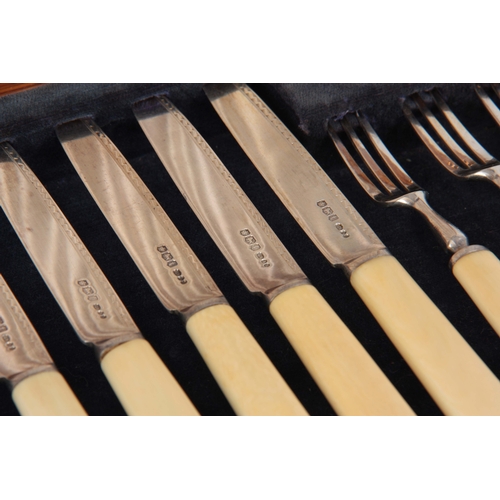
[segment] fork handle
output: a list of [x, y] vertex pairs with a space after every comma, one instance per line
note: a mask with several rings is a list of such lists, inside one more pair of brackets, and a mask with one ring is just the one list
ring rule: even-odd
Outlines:
[[456, 278], [474, 302], [484, 316], [500, 337], [500, 261], [492, 252], [479, 246], [482, 250], [475, 251], [466, 254], [453, 262], [452, 272]]
[[352, 285], [441, 410], [448, 415], [500, 415], [500, 382], [448, 320], [401, 265], [393, 256], [381, 256], [366, 262], [353, 271], [351, 278]]

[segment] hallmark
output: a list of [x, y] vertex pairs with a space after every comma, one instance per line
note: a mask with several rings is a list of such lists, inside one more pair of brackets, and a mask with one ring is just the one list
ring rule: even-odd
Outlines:
[[257, 241], [256, 239], [251, 233], [249, 229], [244, 229], [240, 231], [240, 235], [243, 236], [245, 242], [248, 246], [251, 251], [255, 252], [255, 256], [258, 260], [262, 268], [263, 267], [270, 267], [271, 263], [264, 253], [260, 251], [262, 247]]
[[157, 251], [160, 253], [161, 257], [165, 262], [168, 267], [172, 269], [172, 272], [179, 282], [184, 285], [188, 283], [181, 270], [177, 268], [178, 264], [173, 255], [165, 245], [157, 246]]
[[334, 212], [332, 208], [328, 206], [326, 200], [321, 200], [317, 202], [317, 206], [321, 208], [323, 213], [327, 216], [330, 221], [335, 223], [335, 228], [339, 231], [343, 238], [348, 238], [350, 235], [344, 227], [342, 223], [338, 222], [339, 216]]
[[12, 340], [11, 336], [10, 335], [6, 333], [9, 329], [3, 318], [0, 315], [0, 328], [1, 338], [5, 347], [8, 351], [12, 351], [16, 349], [16, 346]]
[[92, 307], [97, 313], [101, 319], [106, 319], [107, 316], [99, 303], [98, 304], [99, 298], [95, 289], [91, 283], [86, 279], [82, 279], [77, 281], [77, 283], [80, 288], [80, 290], [89, 302], [93, 302]]

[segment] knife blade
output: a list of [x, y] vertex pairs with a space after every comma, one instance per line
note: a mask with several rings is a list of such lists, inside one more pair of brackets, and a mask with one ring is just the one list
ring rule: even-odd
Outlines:
[[0, 379], [6, 379], [12, 391], [12, 398], [21, 415], [82, 416], [88, 415], [66, 381], [56, 367], [51, 357], [38, 334], [23, 310], [4, 278], [0, 274]]
[[0, 204], [40, 273], [82, 342], [95, 348], [104, 373], [128, 415], [198, 415], [197, 411], [182, 389], [148, 342], [144, 339], [116, 293], [64, 215], [35, 175], [9, 143], [3, 142], [0, 146]]
[[238, 415], [307, 415], [306, 411], [262, 349], [229, 304], [207, 271], [144, 183], [118, 149], [98, 126], [90, 118], [66, 123], [57, 128], [58, 137], [73, 165], [96, 202], [162, 303], [169, 311], [179, 313], [186, 324], [187, 330], [232, 407]]
[[213, 106], [232, 134], [265, 179], [305, 232], [332, 265], [343, 268], [354, 288], [432, 397], [445, 414], [500, 414], [500, 382], [393, 256], [386, 251], [380, 251], [384, 246], [375, 234], [320, 166], [263, 101], [245, 84], [215, 84], [205, 86], [205, 91]]
[[270, 304], [270, 311], [306, 367], [336, 412], [342, 415], [385, 415], [389, 414], [414, 415], [412, 410], [354, 336], [308, 280], [293, 258], [206, 142], [182, 114], [163, 96], [159, 96], [134, 104], [134, 114], [167, 170], [202, 223], [248, 289], [263, 296]]

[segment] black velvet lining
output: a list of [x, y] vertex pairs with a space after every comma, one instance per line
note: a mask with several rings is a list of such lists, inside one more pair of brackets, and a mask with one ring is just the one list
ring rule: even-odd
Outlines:
[[[355, 293], [341, 271], [331, 267], [288, 213], [228, 132], [203, 93], [201, 84], [56, 84], [0, 98], [0, 140], [10, 140], [60, 206], [124, 302], [143, 333], [204, 415], [229, 415], [233, 412], [188, 336], [180, 319], [165, 311], [86, 190], [64, 152], [54, 132], [54, 125], [77, 117], [92, 116], [114, 142], [148, 185], [280, 372], [312, 415], [334, 415], [332, 410], [268, 312], [265, 302], [249, 294], [173, 184], [133, 116], [131, 104], [153, 94], [166, 93], [211, 145], [314, 284], [350, 328], [417, 413], [421, 415], [440, 415], [437, 407]], [[392, 152], [417, 183], [429, 191], [432, 206], [464, 231], [472, 244], [482, 244], [500, 256], [499, 226], [500, 194], [495, 187], [483, 182], [461, 182], [443, 170], [421, 144], [401, 112], [399, 99], [413, 91], [429, 88], [435, 84], [262, 84], [252, 85], [317, 160], [390, 249], [498, 377], [500, 373], [500, 340], [448, 270], [448, 258], [418, 215], [402, 208], [386, 209], [370, 200], [352, 178], [325, 132], [326, 119], [362, 107]], [[35, 326], [56, 363], [90, 415], [124, 415], [123, 409], [106, 381], [92, 350], [81, 344], [29, 258], [2, 211], [0, 215], [0, 270]], [[500, 157], [500, 131], [479, 102], [470, 84], [440, 85], [458, 115], [490, 152]], [[0, 415], [17, 415], [6, 384], [0, 385]]]

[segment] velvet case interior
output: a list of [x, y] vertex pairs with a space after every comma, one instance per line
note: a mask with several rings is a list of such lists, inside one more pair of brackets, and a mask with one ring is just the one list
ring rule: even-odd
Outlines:
[[[341, 270], [332, 268], [294, 220], [234, 140], [208, 101], [200, 84], [48, 84], [0, 98], [0, 139], [10, 141], [54, 198], [112, 284], [142, 332], [172, 372], [202, 415], [234, 415], [232, 410], [186, 332], [182, 321], [162, 306], [87, 191], [58, 141], [54, 126], [79, 117], [92, 117], [138, 172], [207, 269], [229, 301], [311, 415], [335, 415], [270, 314], [264, 301], [248, 292], [174, 185], [135, 119], [131, 107], [134, 102], [153, 95], [166, 94], [202, 134], [239, 183], [312, 282], [356, 336], [418, 415], [438, 415], [442, 414], [352, 288]], [[401, 111], [400, 99], [414, 92], [438, 86], [462, 122], [493, 155], [500, 157], [500, 130], [482, 106], [470, 84], [259, 84], [251, 85], [319, 163], [392, 252], [496, 375], [500, 378], [500, 340], [455, 279], [448, 266], [449, 258], [418, 214], [400, 207], [389, 210], [371, 200], [353, 179], [328, 136], [325, 127], [327, 119], [358, 108], [364, 111], [390, 150], [417, 183], [430, 193], [430, 205], [466, 233], [471, 244], [483, 245], [500, 256], [500, 238], [497, 215], [500, 211], [500, 194], [495, 186], [484, 182], [461, 182], [443, 169], [422, 144]], [[0, 271], [23, 307], [60, 370], [90, 415], [125, 415], [122, 408], [102, 372], [93, 350], [81, 343], [38, 272], [3, 212], [0, 210]], [[6, 384], [0, 385], [0, 415], [18, 415]]]

